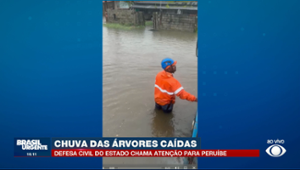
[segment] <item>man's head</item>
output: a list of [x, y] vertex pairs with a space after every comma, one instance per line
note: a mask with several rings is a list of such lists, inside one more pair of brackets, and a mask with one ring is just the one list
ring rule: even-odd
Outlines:
[[164, 70], [170, 73], [175, 73], [176, 69], [176, 67], [177, 61], [175, 61], [170, 58], [166, 58], [162, 60], [161, 65]]

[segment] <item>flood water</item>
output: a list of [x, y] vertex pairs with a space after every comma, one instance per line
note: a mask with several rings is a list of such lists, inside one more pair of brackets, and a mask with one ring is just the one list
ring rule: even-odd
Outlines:
[[[149, 31], [153, 26], [146, 26], [145, 28], [126, 30], [122, 29], [108, 28], [103, 25], [103, 137], [191, 137], [191, 125], [196, 113], [198, 103], [185, 101], [177, 97], [172, 114], [165, 114], [160, 111], [154, 111], [154, 86], [156, 74], [162, 70], [160, 63], [163, 58], [168, 57], [172, 58], [177, 61], [177, 70], [173, 77], [179, 80], [185, 90], [197, 97], [197, 58], [195, 54], [197, 35], [196, 33], [173, 31]], [[183, 160], [176, 158], [103, 158], [103, 165], [114, 164], [142, 164], [160, 164], [164, 165], [171, 164], [181, 164]]]

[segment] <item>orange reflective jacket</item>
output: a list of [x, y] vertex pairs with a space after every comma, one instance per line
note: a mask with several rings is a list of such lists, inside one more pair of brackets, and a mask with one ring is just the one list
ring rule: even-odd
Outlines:
[[179, 81], [174, 78], [172, 74], [165, 71], [162, 71], [158, 73], [156, 77], [154, 94], [155, 100], [156, 103], [162, 106], [168, 104], [173, 103], [174, 105], [175, 101], [175, 96], [177, 96], [183, 99], [190, 101], [195, 101], [196, 99], [196, 97], [192, 95], [185, 91], [179, 82]]

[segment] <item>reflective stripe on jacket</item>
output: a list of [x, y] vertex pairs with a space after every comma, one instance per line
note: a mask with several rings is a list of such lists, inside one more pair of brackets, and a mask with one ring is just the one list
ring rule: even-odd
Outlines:
[[168, 104], [173, 103], [174, 105], [175, 101], [175, 96], [177, 96], [181, 98], [182, 99], [190, 101], [195, 101], [196, 99], [196, 97], [192, 95], [185, 91], [178, 80], [174, 78], [172, 74], [165, 71], [162, 71], [158, 73], [156, 77], [154, 94], [155, 100], [156, 103], [162, 106]]

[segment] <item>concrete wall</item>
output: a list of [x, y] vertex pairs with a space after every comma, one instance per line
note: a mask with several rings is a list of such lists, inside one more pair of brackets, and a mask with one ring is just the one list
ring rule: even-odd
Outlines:
[[[107, 2], [107, 9], [113, 9], [115, 4], [116, 4], [116, 3], [112, 1], [108, 1], [110, 2]], [[103, 15], [105, 15], [105, 7], [106, 9], [105, 5], [106, 5], [104, 1], [103, 2]]]
[[164, 14], [154, 13], [153, 16], [153, 25], [154, 29], [163, 30], [175, 30], [184, 31], [195, 32], [197, 29], [197, 16], [193, 15], [183, 14]]
[[141, 25], [145, 25], [145, 21], [144, 16], [142, 12], [135, 12], [134, 10], [130, 10], [124, 9], [125, 10], [119, 9], [108, 9], [107, 12], [108, 17], [106, 18], [108, 19], [107, 23], [117, 23], [125, 25], [134, 25], [136, 26]]

